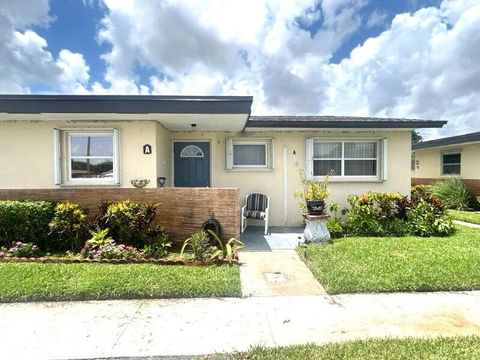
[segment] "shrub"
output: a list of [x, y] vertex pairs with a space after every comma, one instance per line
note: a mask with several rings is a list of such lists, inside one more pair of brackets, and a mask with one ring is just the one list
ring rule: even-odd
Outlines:
[[377, 193], [371, 192], [360, 196], [350, 196], [349, 201], [351, 208], [348, 212], [349, 223], [348, 224], [350, 232], [354, 235], [363, 236], [406, 236], [410, 234], [421, 236], [443, 236], [451, 234], [454, 229], [451, 221], [445, 213], [445, 207], [443, 203], [434, 196], [429, 193], [426, 188], [422, 187], [412, 191], [412, 201], [405, 197], [397, 193]]
[[412, 202], [416, 203], [421, 199], [423, 199], [430, 203], [430, 200], [433, 196], [432, 190], [432, 186], [430, 185], [417, 185], [412, 187], [411, 192], [411, 198]]
[[55, 213], [53, 219], [49, 224], [51, 239], [46, 245], [49, 250], [53, 250], [64, 251], [68, 250], [79, 251], [81, 248], [87, 237], [87, 229], [88, 231], [87, 218], [85, 212], [78, 204], [67, 202], [57, 204], [55, 208]]
[[408, 218], [409, 227], [414, 235], [422, 236], [426, 237], [431, 236], [446, 236], [451, 234], [455, 231], [451, 219], [447, 216], [446, 216], [443, 210], [430, 203], [429, 203], [422, 199], [420, 199], [417, 205], [409, 211], [407, 216]]
[[16, 241], [31, 242], [43, 249], [48, 239], [49, 225], [54, 215], [54, 210], [55, 204], [47, 201], [0, 201], [0, 246], [7, 246]]
[[39, 250], [38, 246], [31, 243], [23, 243], [19, 241], [13, 244], [13, 246], [8, 249], [4, 248], [0, 248], [0, 258], [5, 257], [34, 257], [39, 256]]
[[409, 199], [397, 193], [388, 193], [370, 192], [360, 196], [353, 195], [348, 197], [348, 201], [351, 207], [348, 211], [348, 226], [351, 233], [355, 235], [364, 236], [375, 236], [396, 235], [400, 232], [398, 220], [405, 220], [407, 211], [412, 205]]
[[161, 229], [157, 229], [162, 232], [151, 238], [154, 240], [148, 240], [151, 242], [145, 246], [143, 250], [146, 257], [151, 257], [157, 259], [167, 257], [169, 248], [171, 248], [172, 244], [170, 237]]
[[195, 260], [204, 261], [210, 254], [211, 256], [212, 249], [210, 245], [210, 239], [206, 232], [200, 231], [195, 233], [189, 238], [185, 241], [182, 247], [181, 251], [181, 255], [184, 255], [186, 249], [190, 249], [191, 254]]
[[327, 228], [330, 234], [331, 238], [338, 238], [342, 237], [344, 232], [343, 225], [341, 219], [335, 218], [333, 219], [329, 219], [327, 222]]
[[437, 197], [443, 201], [448, 208], [452, 209], [461, 210], [465, 210], [469, 208], [470, 203], [472, 199], [472, 194], [465, 185], [460, 179], [449, 179], [437, 182], [432, 188], [432, 193]]
[[110, 229], [110, 233], [119, 243], [127, 245], [135, 246], [139, 248], [145, 246], [148, 242], [151, 225], [155, 217], [157, 204], [134, 202], [128, 200], [110, 204], [107, 209], [104, 218], [105, 225]]
[[108, 229], [101, 230], [99, 227], [96, 231], [90, 231], [92, 238], [87, 241], [81, 252], [85, 258], [96, 259], [117, 259], [130, 260], [143, 258], [143, 253], [134, 247], [132, 246], [126, 246], [122, 244], [118, 245], [111, 237], [107, 237]]

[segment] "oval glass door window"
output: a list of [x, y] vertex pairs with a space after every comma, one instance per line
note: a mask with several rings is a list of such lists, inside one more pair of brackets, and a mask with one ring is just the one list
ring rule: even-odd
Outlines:
[[204, 156], [204, 154], [202, 150], [198, 147], [194, 145], [188, 145], [181, 151], [180, 156], [182, 158], [203, 158]]

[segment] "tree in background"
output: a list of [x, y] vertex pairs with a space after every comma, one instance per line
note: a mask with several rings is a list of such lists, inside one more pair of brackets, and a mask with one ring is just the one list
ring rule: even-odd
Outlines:
[[411, 134], [411, 137], [412, 145], [414, 145], [422, 141], [423, 139], [422, 135], [416, 130], [413, 130]]

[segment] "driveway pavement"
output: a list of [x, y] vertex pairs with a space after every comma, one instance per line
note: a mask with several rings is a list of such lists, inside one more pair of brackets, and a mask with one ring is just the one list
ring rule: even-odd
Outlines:
[[455, 292], [451, 293], [382, 294], [371, 295], [251, 297], [247, 298], [119, 301], [0, 304], [0, 346], [2, 359], [71, 359], [101, 357], [176, 355], [195, 355], [247, 350], [253, 345], [280, 346], [310, 342], [322, 343], [372, 337], [440, 336], [480, 334], [480, 292]]

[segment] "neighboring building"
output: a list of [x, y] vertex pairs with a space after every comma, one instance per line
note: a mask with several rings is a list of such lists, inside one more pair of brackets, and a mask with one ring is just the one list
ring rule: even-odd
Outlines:
[[157, 187], [157, 178], [166, 177], [165, 187], [232, 187], [240, 189], [240, 203], [250, 192], [260, 192], [271, 196], [270, 225], [297, 225], [302, 221], [293, 193], [301, 188], [298, 170], [305, 169], [308, 176], [319, 179], [332, 169], [335, 173], [330, 183], [331, 199], [345, 205], [347, 196], [371, 191], [395, 191], [405, 194], [410, 192], [411, 130], [418, 128], [441, 127], [447, 122], [411, 119], [373, 118], [322, 116], [250, 116], [252, 97], [123, 96], [73, 96], [1, 95], [0, 100], [0, 189], [44, 189], [66, 187], [132, 187], [130, 180], [139, 178], [151, 180], [147, 187]]
[[480, 132], [421, 142], [412, 147], [412, 184], [430, 184], [441, 179], [456, 178], [461, 178], [476, 194], [480, 195]]

